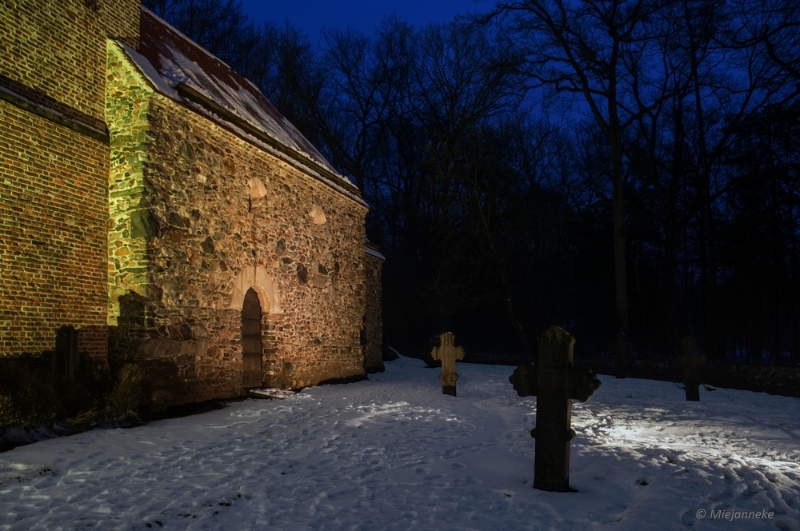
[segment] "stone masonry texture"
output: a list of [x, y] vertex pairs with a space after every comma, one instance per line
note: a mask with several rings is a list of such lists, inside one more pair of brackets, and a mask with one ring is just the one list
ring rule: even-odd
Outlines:
[[364, 343], [365, 368], [369, 372], [383, 370], [384, 366], [382, 360], [382, 297], [381, 274], [383, 259], [370, 253], [366, 253], [365, 268], [366, 303], [364, 323], [365, 332]]
[[364, 206], [179, 103], [153, 92], [117, 45], [109, 45], [107, 114], [111, 139], [109, 250], [110, 325], [119, 327], [118, 356], [147, 365], [154, 364], [174, 376], [155, 398], [166, 404], [183, 400], [173, 392], [180, 386], [182, 394], [197, 400], [239, 395], [242, 390], [241, 301], [233, 305], [237, 279], [258, 269], [269, 286], [259, 291], [262, 302], [262, 381], [270, 387], [302, 387], [329, 380], [364, 376], [360, 336], [365, 307]]

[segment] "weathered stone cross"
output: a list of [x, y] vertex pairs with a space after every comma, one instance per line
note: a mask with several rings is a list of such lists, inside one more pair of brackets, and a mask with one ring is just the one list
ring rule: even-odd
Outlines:
[[699, 401], [699, 387], [701, 382], [700, 374], [701, 368], [705, 363], [705, 356], [697, 353], [696, 346], [696, 341], [694, 337], [688, 336], [681, 339], [681, 354], [679, 360], [684, 372], [683, 377], [686, 399], [688, 401]]
[[537, 339], [538, 347], [537, 366], [520, 365], [509, 379], [519, 396], [537, 396], [536, 415], [536, 426], [530, 433], [536, 439], [534, 477], [534, 488], [548, 491], [573, 492], [569, 485], [570, 440], [576, 436], [571, 427], [571, 410], [572, 398], [586, 402], [601, 385], [591, 369], [573, 367], [573, 347], [575, 339], [561, 328], [554, 326], [542, 333]]
[[440, 346], [432, 348], [431, 355], [434, 360], [441, 360], [442, 364], [442, 371], [440, 375], [440, 379], [442, 383], [442, 392], [449, 395], [456, 396], [456, 383], [458, 376], [455, 370], [455, 361], [464, 359], [464, 352], [463, 347], [454, 347], [454, 334], [449, 332], [445, 332], [440, 335]]

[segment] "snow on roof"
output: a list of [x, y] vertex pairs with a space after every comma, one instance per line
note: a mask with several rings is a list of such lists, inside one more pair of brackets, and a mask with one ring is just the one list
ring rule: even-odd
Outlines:
[[379, 251], [379, 247], [371, 242], [368, 238], [365, 237], [365, 249], [366, 253], [376, 257], [384, 261], [386, 260], [385, 256]]
[[369, 246], [365, 246], [365, 249], [366, 253], [376, 257], [384, 261], [386, 260], [384, 255], [377, 250]]
[[236, 73], [226, 64], [192, 41], [146, 8], [142, 7], [140, 48], [138, 53], [123, 45], [130, 58], [150, 80], [157, 91], [170, 98], [196, 108], [200, 105], [207, 108], [204, 114], [222, 125], [262, 141], [257, 143], [262, 147], [265, 141], [303, 165], [304, 169], [314, 168], [313, 174], [338, 190], [362, 202], [358, 190], [349, 179], [338, 173], [311, 143], [281, 114], [253, 83]]

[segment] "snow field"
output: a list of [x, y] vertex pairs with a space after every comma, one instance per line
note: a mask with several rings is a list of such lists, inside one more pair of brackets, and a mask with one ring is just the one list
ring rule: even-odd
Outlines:
[[[664, 529], [773, 529], [800, 531], [800, 399], [722, 389], [701, 392], [701, 403], [685, 402], [683, 392], [671, 383], [600, 376], [603, 385], [588, 403], [574, 403], [570, 484], [578, 493], [550, 493], [532, 489], [535, 441], [528, 435], [535, 422], [535, 397], [518, 398], [507, 380], [514, 367], [458, 364], [458, 398], [441, 394], [438, 370], [426, 369], [421, 361], [403, 357], [387, 364], [387, 371], [354, 384], [309, 388], [286, 400], [243, 400], [224, 409], [190, 417], [159, 421], [133, 429], [99, 430], [37, 443], [0, 454], [0, 530], [143, 529], [427, 530]], [[735, 518], [735, 511], [773, 513], [770, 518]]]

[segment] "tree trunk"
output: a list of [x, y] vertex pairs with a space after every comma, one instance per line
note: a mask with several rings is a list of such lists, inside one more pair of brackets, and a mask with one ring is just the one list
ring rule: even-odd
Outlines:
[[669, 357], [673, 357], [675, 353], [676, 340], [677, 302], [677, 235], [675, 230], [667, 225], [665, 232], [662, 292], [662, 326], [661, 343]]
[[623, 155], [621, 133], [617, 114], [616, 95], [613, 90], [609, 101], [609, 119], [608, 135], [611, 153], [613, 189], [613, 214], [614, 270], [616, 302], [616, 335], [617, 377], [622, 379], [625, 375], [626, 355], [626, 346], [628, 330], [628, 310], [626, 256], [626, 232], [624, 220], [624, 194]]

